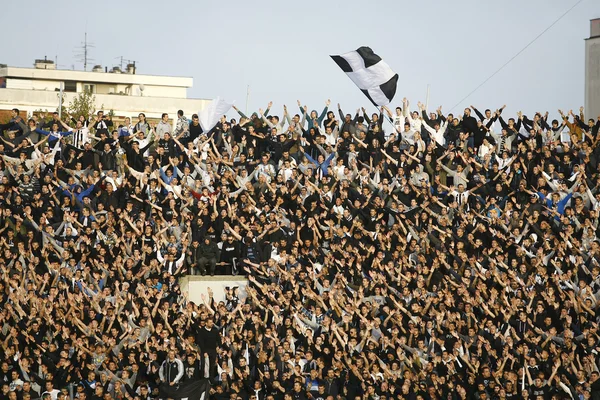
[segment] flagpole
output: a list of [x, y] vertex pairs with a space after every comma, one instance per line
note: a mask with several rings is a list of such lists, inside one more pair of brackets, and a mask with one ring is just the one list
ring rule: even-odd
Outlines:
[[59, 104], [58, 109], [59, 119], [63, 118], [62, 117], [63, 96], [64, 86], [64, 82], [60, 82], [59, 99]]
[[426, 100], [425, 105], [425, 109], [428, 110], [428, 106], [430, 94], [430, 85], [428, 84], [427, 83]]
[[245, 109], [245, 114], [248, 115], [248, 106], [250, 94], [250, 85], [248, 85], [247, 88], [247, 93]]

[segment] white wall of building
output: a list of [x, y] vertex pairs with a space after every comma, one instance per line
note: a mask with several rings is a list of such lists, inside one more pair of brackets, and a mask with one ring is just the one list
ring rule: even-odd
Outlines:
[[54, 91], [60, 88], [60, 81], [38, 80], [16, 79], [8, 79], [6, 87], [9, 89], [34, 90], [47, 91]]
[[[169, 113], [171, 118], [176, 118], [177, 110], [182, 109], [189, 119], [193, 113], [199, 112], [211, 100], [198, 99], [127, 96], [108, 94], [95, 94], [98, 110], [103, 105], [104, 111], [113, 110], [116, 116], [131, 117], [137, 117], [139, 112], [144, 112], [148, 118], [159, 118], [163, 112]], [[53, 113], [58, 107], [58, 92], [53, 91], [14, 89], [0, 89], [0, 109], [7, 109], [18, 108], [23, 111], [27, 111], [29, 115], [35, 110], [46, 110]], [[66, 107], [78, 94], [76, 93], [65, 93]]]
[[18, 108], [29, 113], [38, 110], [53, 112], [58, 108], [58, 91], [63, 82], [77, 92], [65, 91], [65, 104], [66, 108], [76, 95], [90, 88], [95, 95], [97, 109], [113, 110], [116, 117], [137, 117], [139, 112], [144, 112], [149, 119], [159, 118], [164, 113], [169, 113], [171, 118], [176, 118], [176, 113], [180, 108], [188, 117], [198, 112], [210, 101], [205, 99], [187, 99], [187, 89], [193, 85], [193, 78], [122, 73], [89, 72], [65, 70], [4, 67], [0, 69], [0, 77], [6, 78], [6, 89], [0, 89], [0, 109]]
[[181, 77], [118, 73], [90, 72], [66, 70], [56, 70], [27, 68], [5, 67], [0, 69], [0, 75], [5, 77], [29, 80], [66, 81], [84, 82], [131, 85], [140, 85], [172, 87], [188, 88], [193, 86], [193, 78], [189, 77]]

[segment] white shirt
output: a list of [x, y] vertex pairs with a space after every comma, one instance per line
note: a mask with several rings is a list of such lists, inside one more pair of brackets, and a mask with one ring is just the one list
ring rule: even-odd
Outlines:
[[422, 124], [425, 128], [432, 136], [440, 146], [444, 146], [445, 142], [444, 134], [446, 130], [447, 126], [447, 121], [444, 121], [440, 127], [440, 129], [436, 131], [435, 129], [426, 124]]
[[394, 127], [399, 131], [397, 132], [402, 132], [406, 118], [402, 115], [394, 115], [393, 119], [393, 123]]
[[291, 168], [281, 168], [279, 174], [281, 174], [283, 177], [284, 182], [287, 182], [291, 177], [293, 173], [293, 169]]
[[43, 394], [48, 393], [51, 395], [51, 399], [53, 400], [57, 400], [57, 397], [60, 392], [59, 390], [55, 389], [51, 390], [53, 391], [47, 392], [49, 391], [44, 391], [42, 394], [43, 397]]
[[[139, 144], [139, 148], [141, 149], [148, 145], [149, 142], [150, 144], [149, 136], [143, 139], [134, 138], [133, 140], [136, 140]], [[148, 157], [150, 153], [149, 149], [147, 149], [144, 153], [143, 155], [144, 157]]]

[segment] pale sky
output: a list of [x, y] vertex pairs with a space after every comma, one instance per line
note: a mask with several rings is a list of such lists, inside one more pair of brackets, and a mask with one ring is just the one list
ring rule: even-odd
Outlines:
[[[358, 1], [354, 0], [332, 1], [239, 0], [223, 1], [91, 1], [87, 0], [50, 2], [40, 0], [15, 2], [5, 5], [3, 23], [4, 40], [0, 41], [1, 62], [13, 66], [31, 67], [35, 58], [57, 58], [60, 69], [84, 69], [75, 56], [87, 23], [88, 40], [94, 43], [91, 63], [110, 67], [119, 64], [118, 56], [137, 61], [139, 74], [193, 76], [194, 86], [187, 95], [194, 98], [225, 98], [245, 110], [248, 84], [250, 88], [249, 112], [265, 107], [271, 99], [274, 103], [274, 114], [280, 114], [283, 103], [297, 113], [296, 100], [321, 111], [328, 97], [335, 108], [338, 101], [345, 112], [354, 113], [361, 105], [374, 112], [368, 100], [330, 58], [329, 54], [339, 54], [369, 45], [400, 77], [392, 109], [406, 96], [415, 110], [417, 101], [425, 101], [427, 84], [431, 87], [429, 109], [442, 105], [445, 113], [573, 5], [578, 0], [505, 0], [498, 2], [475, 0], [445, 1]], [[589, 20], [600, 16], [600, 0], [584, 0], [580, 4], [479, 90], [454, 109], [455, 113], [472, 104], [481, 109], [495, 109], [506, 103], [508, 115], [520, 110], [529, 115], [537, 111], [550, 111], [551, 117], [557, 117], [557, 108], [577, 110], [584, 102], [584, 39], [589, 37]]]

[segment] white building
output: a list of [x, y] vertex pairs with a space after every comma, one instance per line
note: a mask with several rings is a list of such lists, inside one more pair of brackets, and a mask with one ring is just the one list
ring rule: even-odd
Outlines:
[[586, 39], [585, 48], [585, 119], [596, 119], [600, 114], [600, 18], [590, 20], [590, 37]]
[[77, 94], [89, 89], [96, 97], [96, 109], [103, 107], [103, 111], [113, 110], [116, 119], [131, 117], [135, 121], [139, 112], [144, 112], [149, 119], [160, 118], [162, 113], [169, 113], [170, 119], [176, 118], [177, 110], [182, 109], [188, 118], [203, 108], [210, 100], [187, 98], [187, 89], [193, 86], [193, 78], [136, 74], [135, 65], [128, 65], [127, 71], [121, 72], [116, 66], [110, 72], [97, 65], [92, 72], [56, 69], [54, 62], [45, 60], [36, 60], [34, 68], [27, 68], [0, 66], [0, 111], [17, 108], [30, 114], [37, 110], [56, 111], [59, 101], [58, 95], [62, 83], [64, 90], [66, 108]]

